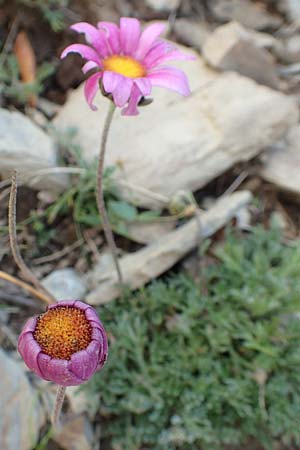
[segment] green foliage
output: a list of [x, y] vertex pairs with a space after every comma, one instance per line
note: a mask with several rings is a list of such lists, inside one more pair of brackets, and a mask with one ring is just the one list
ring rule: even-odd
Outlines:
[[50, 25], [53, 31], [57, 32], [61, 31], [65, 27], [65, 23], [63, 9], [67, 7], [69, 3], [69, 0], [18, 0], [18, 3], [23, 4], [29, 7], [37, 9], [41, 12], [44, 18]]
[[100, 412], [105, 423], [102, 428], [104, 438], [109, 439], [113, 450], [137, 450], [146, 449], [165, 450], [220, 449], [227, 445], [244, 447], [248, 439], [255, 438], [267, 449], [275, 449], [275, 441], [300, 444], [300, 319], [296, 314], [300, 308], [300, 247], [284, 247], [276, 230], [266, 231], [258, 227], [252, 234], [241, 239], [229, 234], [225, 243], [216, 253], [218, 262], [202, 269], [199, 285], [181, 274], [167, 282], [157, 282], [133, 296], [103, 306], [100, 315], [111, 337], [109, 361], [106, 366], [86, 387], [88, 394], [101, 393]]
[[54, 66], [48, 63], [43, 63], [37, 70], [36, 79], [34, 83], [24, 83], [20, 80], [18, 63], [14, 54], [9, 54], [6, 58], [3, 64], [0, 65], [0, 94], [4, 95], [9, 98], [13, 98], [22, 104], [26, 103], [30, 96], [41, 93], [43, 88], [43, 81], [51, 75], [55, 71]]

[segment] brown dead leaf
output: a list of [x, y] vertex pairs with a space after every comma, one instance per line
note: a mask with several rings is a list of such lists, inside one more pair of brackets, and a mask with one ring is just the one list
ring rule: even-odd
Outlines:
[[[30, 84], [34, 82], [36, 78], [36, 59], [34, 51], [27, 35], [25, 31], [20, 31], [17, 36], [14, 45], [14, 52], [17, 59], [22, 82]], [[35, 107], [37, 99], [35, 95], [31, 95], [28, 100], [29, 106]]]

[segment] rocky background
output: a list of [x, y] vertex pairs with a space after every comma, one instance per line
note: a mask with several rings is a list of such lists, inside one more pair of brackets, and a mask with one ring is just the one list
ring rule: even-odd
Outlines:
[[[114, 227], [126, 282], [135, 290], [176, 267], [193, 266], [200, 264], [193, 252], [203, 237], [222, 239], [222, 229], [228, 222], [246, 231], [254, 223], [268, 224], [275, 216], [288, 242], [299, 237], [300, 159], [299, 105], [300, 101], [300, 0], [134, 0], [14, 1], [0, 2], [0, 259], [0, 270], [16, 277], [20, 276], [10, 253], [7, 226], [7, 209], [11, 171], [17, 168], [20, 182], [17, 214], [19, 244], [26, 262], [56, 298], [81, 298], [96, 306], [119, 297], [119, 292], [101, 231], [93, 196], [95, 174], [93, 160], [97, 155], [108, 101], [99, 95], [97, 100], [98, 112], [92, 112], [84, 102], [80, 58], [73, 54], [61, 62], [59, 52], [76, 37], [67, 27], [76, 21], [118, 20], [120, 16], [136, 17], [143, 21], [161, 20], [166, 22], [166, 37], [196, 56], [196, 60], [182, 65], [190, 80], [192, 95], [184, 99], [171, 92], [156, 90], [152, 105], [144, 108], [137, 118], [123, 118], [117, 113], [109, 141], [107, 159], [107, 194], [110, 217]], [[31, 450], [46, 425], [54, 396], [53, 388], [42, 389], [39, 381], [31, 379], [15, 350], [18, 332], [26, 317], [42, 310], [43, 305], [13, 284], [0, 280], [0, 363], [1, 371], [0, 396], [0, 450]], [[84, 395], [70, 388], [67, 409], [77, 414], [60, 435], [54, 435], [47, 446], [35, 448], [91, 450], [95, 447], [95, 430], [92, 419], [87, 417]]]

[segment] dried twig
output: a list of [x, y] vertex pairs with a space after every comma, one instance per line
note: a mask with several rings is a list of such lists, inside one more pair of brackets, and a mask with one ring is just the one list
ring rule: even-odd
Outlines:
[[44, 298], [47, 297], [47, 303], [55, 303], [56, 299], [47, 291], [38, 279], [26, 265], [20, 253], [17, 241], [16, 222], [16, 208], [17, 186], [17, 175], [15, 170], [12, 177], [12, 182], [10, 195], [9, 202], [9, 211], [8, 215], [10, 244], [13, 257], [17, 265], [21, 271], [24, 277], [35, 286], [36, 290], [44, 294]]
[[37, 265], [47, 263], [63, 257], [70, 253], [71, 252], [75, 249], [81, 246], [83, 242], [83, 239], [80, 239], [70, 245], [65, 247], [61, 250], [46, 256], [40, 257], [33, 260], [33, 263]]
[[42, 292], [41, 292], [30, 285], [6, 273], [7, 272], [0, 271], [0, 278], [13, 284], [20, 287], [37, 298], [49, 304], [52, 304], [53, 302], [52, 298], [48, 297], [47, 295]]

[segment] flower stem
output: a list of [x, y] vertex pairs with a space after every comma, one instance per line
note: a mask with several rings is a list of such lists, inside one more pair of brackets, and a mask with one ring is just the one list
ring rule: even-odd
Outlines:
[[123, 285], [123, 279], [121, 270], [118, 259], [118, 254], [117, 249], [112, 231], [105, 206], [104, 198], [103, 185], [103, 173], [105, 154], [108, 135], [114, 112], [116, 108], [113, 102], [111, 102], [110, 106], [104, 125], [101, 142], [99, 158], [97, 176], [97, 181], [96, 196], [98, 209], [102, 220], [103, 230], [109, 247], [111, 252], [117, 273], [119, 283]]
[[63, 404], [63, 402], [65, 397], [66, 387], [64, 386], [58, 386], [56, 398], [53, 410], [52, 419], [52, 424], [54, 428], [58, 428], [60, 425], [60, 415]]

